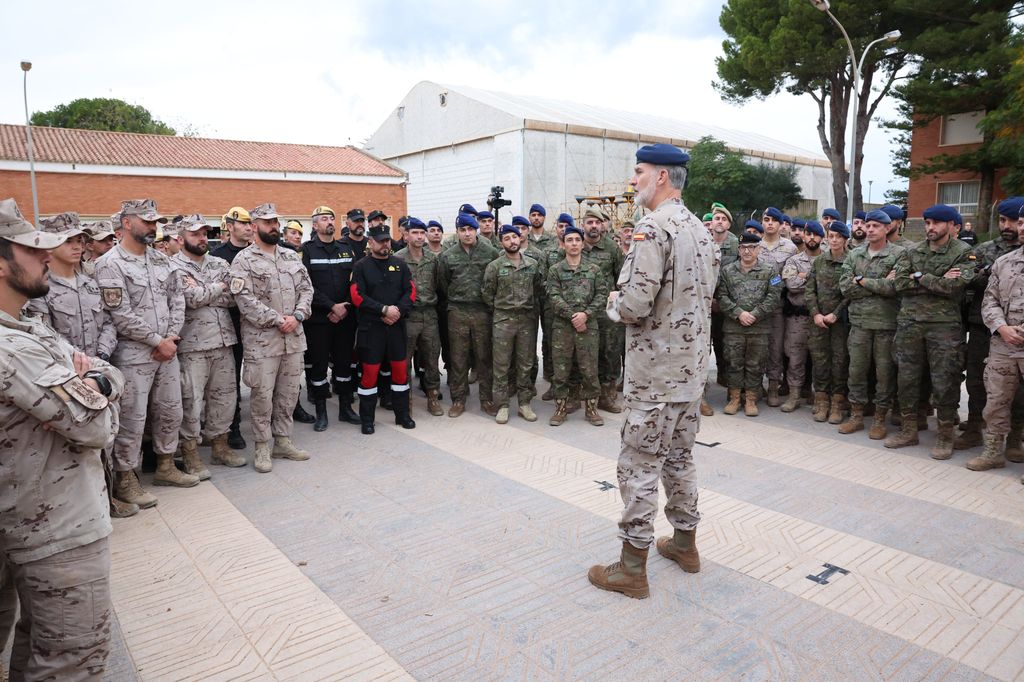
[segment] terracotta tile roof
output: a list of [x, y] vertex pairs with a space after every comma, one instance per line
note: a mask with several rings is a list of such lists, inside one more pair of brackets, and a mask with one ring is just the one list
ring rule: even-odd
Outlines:
[[[42, 127], [33, 126], [34, 153], [36, 162], [71, 163], [98, 165], [252, 171], [266, 171], [394, 177], [404, 177], [402, 171], [352, 146], [339, 147], [244, 141]], [[27, 161], [25, 126], [0, 124], [0, 159]]]

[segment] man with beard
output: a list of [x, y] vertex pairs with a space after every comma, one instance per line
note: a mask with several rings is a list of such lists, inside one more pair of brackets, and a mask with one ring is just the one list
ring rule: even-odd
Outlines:
[[[966, 351], [966, 387], [968, 394], [968, 417], [966, 422], [961, 422], [960, 428], [963, 433], [956, 439], [954, 447], [958, 450], [971, 448], [982, 444], [983, 412], [987, 399], [984, 380], [985, 362], [989, 355], [991, 336], [981, 317], [981, 305], [992, 267], [998, 258], [1019, 248], [1017, 217], [1024, 206], [1024, 197], [1011, 197], [999, 203], [998, 208], [1000, 238], [984, 242], [974, 248], [976, 275], [967, 292], [969, 333]], [[1011, 457], [1016, 457], [1021, 445], [1021, 428], [1024, 423], [1024, 391], [1014, 400], [1011, 412], [1011, 427], [1007, 441], [1007, 454]]]
[[890, 217], [890, 222], [888, 226], [887, 240], [891, 243], [906, 249], [912, 247], [915, 243], [906, 239], [902, 236], [905, 216], [904, 209], [892, 204], [886, 204], [879, 209]]
[[365, 230], [366, 226], [366, 218], [362, 209], [358, 208], [353, 208], [348, 211], [346, 215], [346, 227], [341, 241], [345, 243], [354, 254], [354, 261], [362, 259], [365, 254], [366, 246]]
[[498, 424], [507, 424], [509, 417], [510, 378], [514, 381], [518, 402], [518, 415], [530, 423], [537, 420], [530, 403], [535, 394], [533, 371], [536, 361], [537, 319], [542, 297], [543, 283], [539, 264], [535, 259], [520, 252], [521, 234], [517, 225], [503, 225], [501, 232], [502, 253], [485, 268], [483, 282], [483, 299], [491, 311], [493, 323], [493, 390], [494, 402], [498, 409], [495, 419]]
[[847, 248], [851, 250], [864, 244], [866, 239], [865, 222], [866, 212], [862, 211], [857, 211], [851, 229], [851, 239], [848, 243]]
[[[760, 245], [760, 258], [774, 267], [777, 273], [781, 273], [783, 265], [788, 258], [797, 253], [797, 246], [789, 239], [781, 236], [780, 232], [782, 224], [783, 214], [776, 207], [768, 207], [762, 216], [763, 238]], [[779, 391], [783, 376], [783, 359], [784, 355], [783, 344], [785, 325], [781, 305], [775, 308], [770, 320], [763, 321], [769, 326], [769, 342], [767, 370], [769, 382], [766, 404], [771, 407], [781, 406]]]
[[556, 237], [550, 233], [544, 230], [544, 224], [546, 217], [546, 209], [541, 204], [535, 203], [531, 205], [527, 217], [531, 226], [526, 237], [532, 245], [540, 249], [545, 250], [557, 247], [558, 241]]
[[791, 219], [791, 227], [789, 237], [793, 243], [797, 246], [798, 253], [802, 253], [804, 250], [806, 221], [799, 218]]
[[297, 461], [309, 460], [309, 454], [295, 447], [291, 440], [293, 421], [292, 412], [298, 398], [306, 343], [302, 322], [309, 317], [313, 291], [308, 273], [299, 256], [293, 251], [278, 247], [281, 231], [275, 204], [265, 203], [251, 210], [256, 240], [236, 257], [230, 268], [230, 293], [234, 295], [241, 315], [245, 367], [243, 379], [251, 389], [250, 400], [253, 430], [256, 440], [253, 467], [262, 474], [272, 470], [271, 457], [281, 457]]
[[[598, 312], [595, 320], [599, 333], [598, 375], [600, 386], [600, 393], [597, 405], [598, 409], [617, 414], [623, 411], [616, 401], [617, 394], [616, 385], [621, 369], [620, 362], [624, 337], [619, 335], [620, 325], [611, 321], [603, 309]], [[603, 234], [603, 223], [605, 216], [599, 207], [589, 207], [583, 216], [584, 242], [583, 260], [597, 265], [605, 280], [605, 285], [609, 291], [614, 290], [625, 258], [622, 252], [608, 236]]]
[[784, 350], [788, 360], [787, 377], [789, 396], [781, 408], [781, 412], [793, 412], [803, 404], [801, 392], [806, 380], [806, 364], [808, 355], [809, 313], [805, 296], [807, 284], [814, 262], [820, 254], [820, 247], [825, 232], [818, 221], [810, 220], [798, 232], [794, 231], [791, 237], [801, 239], [804, 249], [786, 261], [782, 274], [785, 287], [783, 312], [785, 324]]
[[5, 445], [0, 451], [0, 532], [0, 643], [13, 639], [8, 672], [11, 680], [93, 680], [102, 678], [109, 652], [112, 612], [109, 587], [110, 555], [108, 540], [111, 531], [100, 451], [118, 428], [116, 405], [125, 384], [121, 373], [106, 362], [78, 351], [36, 316], [21, 314], [27, 300], [47, 296], [49, 251], [62, 245], [63, 235], [40, 232], [25, 220], [13, 199], [0, 200], [0, 374], [4, 387], [0, 415], [4, 428]]
[[649, 549], [654, 539], [653, 524], [657, 511], [659, 478], [666, 491], [665, 515], [674, 529], [673, 536], [657, 538], [657, 552], [690, 574], [701, 570], [695, 539], [699, 520], [697, 479], [692, 452], [700, 420], [699, 403], [707, 377], [710, 343], [710, 311], [719, 271], [718, 253], [709, 234], [680, 200], [686, 181], [688, 155], [670, 145], [658, 144], [640, 148], [631, 182], [638, 205], [651, 211], [636, 225], [632, 246], [617, 283], [619, 291], [608, 293], [608, 316], [627, 325], [628, 343], [625, 373], [625, 397], [627, 404], [617, 471], [620, 492], [624, 505], [618, 536], [622, 546], [619, 562], [591, 567], [587, 577], [594, 586], [642, 599], [650, 595], [645, 566]]
[[113, 227], [110, 221], [101, 221], [97, 222], [88, 222], [81, 225], [86, 237], [84, 250], [80, 266], [80, 270], [91, 277], [95, 277], [95, 261], [111, 249], [115, 243]]
[[[225, 260], [230, 265], [238, 254], [252, 243], [253, 237], [251, 218], [248, 212], [244, 208], [235, 206], [222, 216], [222, 231], [226, 230], [228, 238], [215, 249], [209, 255]], [[232, 347], [235, 366], [236, 406], [228, 437], [228, 444], [231, 449], [244, 450], [247, 444], [240, 431], [241, 403], [240, 387], [243, 358], [243, 349], [240, 341]], [[233, 305], [228, 309], [237, 336], [241, 342], [241, 318], [237, 305]], [[244, 466], [245, 460], [241, 457], [231, 458], [232, 466]]]
[[[355, 424], [361, 423], [351, 406], [355, 384], [352, 360], [357, 324], [349, 290], [356, 255], [347, 239], [336, 239], [335, 213], [329, 206], [317, 206], [312, 213], [313, 236], [301, 248], [302, 261], [308, 271], [313, 290], [310, 318], [303, 323], [307, 346], [305, 361], [309, 397], [314, 405], [316, 417], [313, 430], [320, 432], [328, 429], [327, 400], [330, 396], [332, 383], [339, 402], [339, 421]], [[328, 368], [332, 368], [332, 382], [328, 377]]]
[[185, 301], [185, 321], [178, 346], [181, 369], [183, 418], [180, 430], [180, 445], [185, 471], [203, 480], [210, 478], [210, 473], [199, 458], [198, 449], [200, 438], [201, 418], [205, 414], [205, 431], [212, 444], [211, 463], [235, 467], [244, 466], [247, 461], [230, 449], [227, 442], [232, 418], [236, 408], [237, 397], [234, 385], [234, 363], [232, 349], [239, 342], [229, 311], [234, 303], [229, 291], [229, 264], [222, 259], [208, 256], [208, 231], [210, 227], [201, 214], [194, 214], [184, 218], [181, 224], [183, 248], [173, 259]]
[[97, 261], [97, 278], [104, 306], [109, 312], [118, 333], [118, 343], [110, 360], [125, 374], [125, 389], [120, 410], [120, 427], [114, 443], [115, 495], [120, 501], [146, 508], [157, 505], [157, 498], [142, 489], [135, 472], [140, 460], [142, 438], [148, 415], [152, 430], [152, 442], [158, 465], [152, 484], [185, 487], [198, 485], [199, 477], [178, 471], [173, 462], [179, 443], [179, 430], [182, 419], [180, 366], [177, 354], [184, 317], [185, 303], [174, 273], [175, 267], [167, 257], [152, 248], [158, 222], [164, 221], [152, 199], [125, 200], [120, 211], [124, 240]]
[[901, 432], [885, 440], [885, 447], [897, 448], [918, 443], [917, 418], [922, 394], [921, 375], [930, 370], [931, 394], [938, 413], [938, 435], [930, 456], [935, 459], [949, 459], [953, 455], [954, 436], [960, 393], [964, 338], [961, 307], [964, 292], [974, 276], [976, 258], [971, 252], [971, 247], [955, 238], [958, 213], [950, 206], [940, 204], [925, 209], [926, 240], [903, 251], [897, 259], [895, 285], [900, 298], [895, 347], [898, 370], [898, 391], [901, 414]]
[[840, 292], [840, 274], [847, 252], [846, 246], [850, 229], [840, 221], [832, 221], [827, 234], [828, 246], [819, 258], [815, 259], [805, 287], [805, 298], [812, 324], [809, 328], [808, 342], [813, 363], [813, 386], [815, 393], [813, 416], [816, 422], [841, 423], [846, 405], [848, 366], [847, 340], [849, 329], [847, 314], [848, 300]]

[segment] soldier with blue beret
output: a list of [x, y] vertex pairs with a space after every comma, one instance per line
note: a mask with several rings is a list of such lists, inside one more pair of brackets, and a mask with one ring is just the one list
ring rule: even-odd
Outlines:
[[[759, 256], [760, 260], [773, 267], [777, 273], [781, 273], [784, 263], [799, 251], [797, 245], [790, 239], [781, 234], [784, 214], [776, 207], [767, 207], [762, 216], [763, 235]], [[771, 313], [771, 319], [763, 321], [770, 329], [768, 340], [768, 358], [766, 372], [768, 376], [768, 384], [767, 405], [771, 407], [779, 407], [782, 403], [780, 396], [780, 388], [783, 380], [784, 356], [784, 331], [785, 327], [781, 304]]]

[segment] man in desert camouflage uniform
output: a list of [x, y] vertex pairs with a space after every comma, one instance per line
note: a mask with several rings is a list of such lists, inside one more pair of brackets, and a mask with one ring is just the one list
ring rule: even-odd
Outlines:
[[[789, 238], [782, 236], [781, 231], [784, 214], [776, 207], [767, 207], [762, 218], [763, 235], [760, 247], [760, 259], [774, 267], [777, 273], [781, 273], [784, 263], [798, 251], [797, 247]], [[775, 310], [770, 320], [766, 321], [770, 327], [768, 357], [766, 372], [769, 380], [766, 404], [771, 407], [779, 407], [781, 403], [779, 391], [783, 377], [783, 369], [785, 325], [781, 304]], [[778, 293], [781, 297], [781, 286]]]
[[696, 527], [699, 521], [697, 480], [692, 451], [700, 422], [699, 407], [707, 375], [711, 347], [710, 330], [711, 303], [718, 277], [719, 255], [711, 237], [700, 221], [682, 204], [680, 194], [686, 182], [687, 155], [671, 145], [660, 144], [641, 147], [631, 184], [637, 192], [637, 203], [651, 212], [634, 227], [632, 247], [618, 279], [618, 291], [609, 293], [607, 307], [610, 318], [626, 324], [625, 413], [617, 477], [624, 507], [618, 530], [622, 546], [619, 562], [591, 567], [587, 578], [597, 587], [644, 599], [649, 593], [646, 570], [647, 552], [653, 540], [653, 522], [657, 511], [659, 478], [666, 489], [665, 514], [674, 529], [674, 536], [658, 538], [657, 551], [688, 572], [699, 572], [700, 564], [695, 541]]
[[803, 404], [802, 390], [806, 379], [806, 366], [808, 355], [808, 340], [810, 317], [805, 296], [807, 284], [814, 262], [821, 254], [820, 246], [824, 236], [824, 229], [816, 220], [802, 222], [799, 228], [794, 224], [792, 238], [800, 237], [801, 250], [787, 260], [783, 267], [782, 276], [786, 288], [783, 309], [785, 326], [784, 349], [788, 362], [787, 377], [789, 396], [781, 408], [782, 412], [793, 412]]
[[[109, 583], [110, 555], [107, 539], [111, 532], [101, 449], [109, 443], [117, 429], [116, 403], [125, 385], [120, 371], [105, 362], [80, 352], [35, 316], [21, 314], [27, 299], [46, 296], [48, 251], [61, 245], [64, 236], [39, 232], [23, 217], [13, 199], [0, 200], [0, 381], [4, 387], [0, 418], [4, 426], [5, 447], [0, 448], [0, 642], [6, 644], [14, 633], [8, 674], [11, 680], [55, 680], [75, 682], [102, 678], [109, 651], [112, 614]], [[15, 629], [16, 612], [21, 613]]]
[[198, 477], [179, 471], [172, 461], [179, 444], [179, 430], [182, 418], [180, 368], [177, 352], [185, 305], [171, 261], [157, 250], [149, 247], [155, 238], [157, 222], [164, 221], [152, 199], [123, 201], [120, 216], [124, 240], [97, 261], [96, 272], [104, 306], [110, 313], [118, 333], [118, 343], [111, 360], [124, 374], [126, 386], [121, 404], [120, 429], [113, 447], [116, 482], [115, 497], [146, 509], [157, 504], [156, 496], [142, 490], [135, 472], [140, 460], [142, 438], [148, 413], [157, 465], [152, 484], [189, 487], [199, 484]]
[[265, 203], [249, 212], [254, 228], [255, 241], [236, 256], [231, 266], [229, 291], [235, 298], [242, 320], [241, 330], [244, 354], [243, 381], [251, 389], [250, 400], [253, 430], [256, 439], [254, 467], [261, 474], [272, 470], [271, 457], [281, 457], [299, 461], [309, 460], [309, 454], [295, 447], [291, 440], [294, 408], [299, 395], [306, 344], [301, 322], [310, 316], [313, 292], [312, 283], [299, 255], [278, 245], [281, 236], [279, 216], [273, 203]]
[[80, 266], [81, 271], [91, 277], [95, 277], [95, 265], [97, 259], [113, 248], [115, 241], [113, 227], [111, 221], [105, 221], [81, 223], [81, 226], [86, 236], [85, 247]]
[[208, 255], [208, 231], [210, 227], [201, 214], [186, 216], [181, 224], [182, 249], [172, 260], [178, 269], [179, 289], [183, 292], [186, 306], [184, 323], [179, 344], [179, 359], [181, 366], [183, 419], [180, 431], [182, 457], [187, 472], [205, 480], [211, 476], [199, 457], [197, 449], [200, 438], [200, 418], [205, 412], [205, 430], [212, 442], [211, 463], [236, 467], [245, 465], [245, 458], [233, 452], [227, 444], [228, 434], [236, 405], [233, 347], [238, 341], [229, 311], [234, 302], [229, 290], [229, 265], [225, 260]]

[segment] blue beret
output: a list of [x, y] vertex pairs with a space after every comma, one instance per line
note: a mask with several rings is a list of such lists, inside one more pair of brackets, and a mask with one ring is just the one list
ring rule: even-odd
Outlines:
[[892, 219], [888, 213], [880, 209], [876, 209], [866, 213], [865, 221], [875, 221], [887, 225], [891, 223]]
[[839, 232], [844, 238], [850, 238], [850, 228], [844, 222], [840, 221], [832, 221], [828, 227], [829, 231]]
[[855, 219], [865, 220], [866, 216], [866, 212], [864, 211], [859, 211], [855, 213]]
[[954, 223], [963, 227], [964, 220], [963, 219], [962, 215], [958, 212], [956, 212], [956, 218], [954, 219]]
[[570, 234], [576, 234], [583, 238], [584, 238], [584, 234], [583, 230], [577, 227], [573, 224], [568, 224], [564, 231], [563, 239]]
[[822, 212], [822, 217], [829, 217], [835, 220], [840, 220], [842, 219], [840, 214], [836, 208], [825, 208]]
[[479, 211], [476, 216], [478, 220], [485, 219], [494, 219], [494, 215], [488, 211]]
[[792, 218], [792, 227], [806, 228], [806, 221], [800, 218]]
[[456, 220], [456, 228], [463, 227], [471, 227], [475, 229], [479, 229], [479, 223], [473, 215], [465, 213], [459, 213], [459, 214]]
[[815, 220], [810, 220], [805, 222], [805, 231], [809, 233], [815, 234], [820, 237], [824, 237], [825, 233], [821, 223]]
[[515, 225], [506, 224], [502, 226], [500, 232], [500, 236], [511, 233], [517, 236], [521, 236], [521, 232]]
[[673, 145], [662, 143], [647, 145], [637, 150], [636, 155], [636, 159], [638, 163], [649, 163], [661, 166], [685, 166], [689, 160], [690, 156]]
[[1016, 219], [1024, 208], [1024, 197], [1014, 196], [1002, 201], [998, 204], [998, 214], [1009, 218]]
[[466, 214], [474, 216], [478, 215], [478, 211], [470, 204], [463, 204], [458, 208], [458, 213], [462, 214]]
[[511, 223], [513, 225], [529, 227], [532, 226], [526, 217], [516, 215], [518, 216], [513, 216]]
[[788, 224], [793, 225], [793, 220], [789, 215], [785, 214], [783, 214], [781, 222], [786, 223], [790, 223]]
[[959, 217], [958, 212], [951, 206], [942, 204], [938, 204], [927, 208], [923, 213], [923, 218], [943, 222], [956, 222]]
[[758, 221], [752, 220], [748, 220], [744, 225], [744, 229], [752, 228], [763, 234], [764, 230], [763, 225]]
[[780, 210], [774, 207], [768, 207], [764, 212], [764, 217], [770, 217], [780, 222], [782, 222], [784, 215]]
[[904, 212], [901, 207], [891, 204], [887, 204], [878, 209], [887, 214], [891, 220], [902, 220], [904, 217]]
[[762, 240], [760, 236], [744, 232], [739, 239], [739, 244], [759, 244]]
[[571, 226], [575, 226], [575, 222], [573, 218], [570, 214], [566, 213], [560, 213], [556, 221], [556, 222], [561, 223], [567, 223]]
[[427, 224], [428, 228], [432, 227], [436, 227], [442, 230], [443, 232], [443, 226], [439, 221], [435, 220], [430, 220]]
[[536, 212], [546, 217], [546, 211], [544, 207], [537, 203], [532, 204], [528, 213], [532, 213]]
[[426, 230], [426, 224], [421, 220], [415, 217], [409, 217], [406, 228], [407, 230], [418, 229]]

